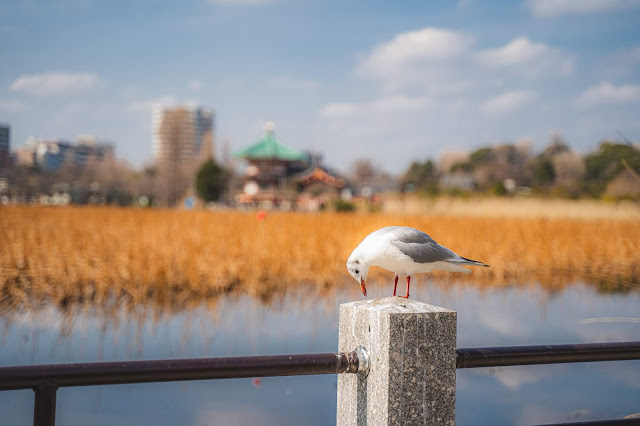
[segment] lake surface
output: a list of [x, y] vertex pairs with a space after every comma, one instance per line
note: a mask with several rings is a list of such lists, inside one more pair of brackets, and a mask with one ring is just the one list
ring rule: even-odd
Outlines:
[[[148, 308], [120, 309], [109, 315], [81, 307], [61, 312], [54, 308], [18, 313], [4, 313], [0, 320], [0, 365], [45, 364], [52, 363], [320, 352], [332, 352], [337, 350], [338, 304], [361, 299], [356, 282], [353, 286], [320, 299], [316, 297], [306, 298], [301, 289], [285, 299], [266, 304], [248, 297], [232, 296], [176, 313], [157, 313]], [[58, 391], [57, 425], [240, 425], [253, 424], [276, 425], [316, 425], [335, 424], [337, 379], [334, 375], [205, 381], [67, 388]], [[435, 285], [423, 277], [412, 289], [412, 298], [458, 311], [458, 347], [578, 343], [640, 340], [640, 290], [609, 294], [600, 292], [593, 286], [577, 283], [552, 292], [538, 285], [481, 289], [468, 285]], [[640, 412], [640, 361], [608, 362], [457, 370], [456, 419], [459, 425], [489, 424], [496, 425], [527, 424], [619, 418]], [[1, 424], [32, 425], [33, 391], [0, 391]], [[371, 287], [369, 297], [388, 296], [391, 285]]]

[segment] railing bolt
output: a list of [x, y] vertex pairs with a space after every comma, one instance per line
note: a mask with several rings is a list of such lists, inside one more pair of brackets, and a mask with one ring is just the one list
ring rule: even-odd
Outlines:
[[370, 359], [369, 354], [367, 350], [364, 346], [360, 345], [355, 351], [357, 355], [359, 363], [358, 365], [358, 369], [356, 373], [360, 378], [365, 378], [368, 376], [370, 369]]

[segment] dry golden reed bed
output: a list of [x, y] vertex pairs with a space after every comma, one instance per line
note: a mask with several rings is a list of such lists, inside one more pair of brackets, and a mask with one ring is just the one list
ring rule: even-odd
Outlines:
[[597, 219], [640, 220], [640, 204], [630, 200], [615, 202], [606, 202], [598, 200], [573, 200], [553, 198], [549, 199], [529, 198], [485, 197], [474, 197], [466, 198], [441, 196], [433, 198], [423, 197], [407, 194], [387, 196], [384, 205], [384, 212], [390, 214], [419, 214], [426, 211], [431, 215], [441, 215], [461, 217], [492, 217], [533, 218], [590, 220]]
[[[346, 272], [345, 261], [351, 251], [366, 234], [380, 227], [390, 225], [410, 225], [425, 231], [442, 244], [464, 256], [491, 264], [491, 268], [474, 268], [472, 275], [436, 273], [437, 281], [458, 280], [483, 286], [542, 283], [551, 288], [560, 288], [576, 279], [596, 283], [606, 290], [637, 288], [640, 274], [640, 222], [636, 220], [591, 220], [457, 217], [414, 215], [269, 213], [265, 221], [259, 221], [254, 213], [69, 207], [65, 208], [11, 207], [0, 209], [0, 306], [33, 306], [45, 302], [62, 305], [85, 301], [107, 304], [125, 299], [135, 303], [148, 302], [170, 305], [211, 298], [227, 293], [247, 293], [265, 300], [283, 294], [296, 285], [315, 296], [330, 291], [337, 286], [359, 287]], [[371, 281], [390, 286], [392, 274], [372, 268]]]

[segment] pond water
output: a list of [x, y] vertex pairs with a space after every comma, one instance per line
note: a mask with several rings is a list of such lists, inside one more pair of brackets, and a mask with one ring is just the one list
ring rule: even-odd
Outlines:
[[[306, 297], [302, 290], [293, 292], [289, 297], [267, 304], [248, 297], [231, 296], [175, 313], [157, 313], [148, 308], [122, 309], [107, 315], [85, 307], [60, 312], [54, 308], [18, 313], [6, 313], [1, 317], [0, 366], [12, 365], [122, 360], [322, 352], [334, 352], [337, 348], [338, 306], [342, 303], [360, 299], [358, 285], [332, 293], [322, 298]], [[184, 382], [69, 388], [58, 390], [57, 425], [218, 425], [322, 425], [335, 423], [337, 378], [333, 375]], [[468, 285], [435, 285], [423, 279], [412, 291], [412, 298], [458, 311], [458, 347], [577, 343], [640, 340], [640, 291], [603, 294], [593, 286], [577, 283], [552, 292], [538, 285], [481, 289]], [[640, 412], [640, 361], [608, 362], [457, 370], [456, 419], [458, 425], [487, 424], [497, 425], [527, 424], [619, 418]], [[32, 425], [33, 391], [0, 391], [0, 410], [3, 424]], [[391, 288], [387, 286], [372, 286], [369, 297], [385, 297]]]

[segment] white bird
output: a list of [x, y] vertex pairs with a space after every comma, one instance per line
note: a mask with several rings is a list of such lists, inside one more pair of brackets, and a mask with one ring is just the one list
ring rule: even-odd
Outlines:
[[347, 261], [346, 265], [349, 272], [361, 285], [362, 294], [367, 295], [365, 282], [370, 266], [377, 266], [395, 273], [394, 291], [392, 296], [396, 296], [396, 292], [399, 275], [406, 275], [407, 287], [405, 298], [409, 298], [409, 289], [411, 276], [416, 273], [425, 273], [437, 270], [470, 273], [471, 271], [458, 265], [471, 265], [489, 267], [483, 263], [462, 257], [445, 247], [440, 245], [427, 234], [414, 228], [403, 226], [389, 226], [377, 230], [368, 235], [354, 250]]

